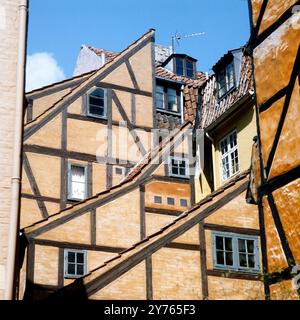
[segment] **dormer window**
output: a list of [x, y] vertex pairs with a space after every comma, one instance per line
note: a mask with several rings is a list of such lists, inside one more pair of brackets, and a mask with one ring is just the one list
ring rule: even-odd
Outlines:
[[178, 76], [183, 76], [189, 78], [195, 79], [197, 74], [196, 69], [196, 64], [197, 60], [185, 54], [181, 54], [175, 53], [168, 57], [168, 59], [161, 66], [169, 70]]
[[184, 76], [190, 78], [195, 78], [195, 62], [190, 59], [186, 58], [176, 57], [175, 60], [175, 73], [179, 76]]
[[234, 65], [233, 61], [227, 65], [217, 74], [218, 90], [218, 97], [220, 98], [222, 97], [235, 86], [234, 73]]

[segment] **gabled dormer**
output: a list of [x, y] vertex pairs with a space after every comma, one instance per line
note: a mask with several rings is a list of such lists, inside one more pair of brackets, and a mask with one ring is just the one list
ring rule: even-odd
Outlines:
[[179, 76], [183, 76], [188, 78], [195, 79], [197, 74], [197, 70], [196, 66], [197, 60], [185, 54], [179, 54], [175, 53], [177, 54], [172, 54], [161, 66], [169, 70], [175, 74]]
[[234, 50], [228, 51], [228, 53], [223, 56], [212, 68], [216, 75], [217, 89], [217, 99], [221, 99], [238, 86], [240, 77], [240, 73], [242, 58], [242, 48]]

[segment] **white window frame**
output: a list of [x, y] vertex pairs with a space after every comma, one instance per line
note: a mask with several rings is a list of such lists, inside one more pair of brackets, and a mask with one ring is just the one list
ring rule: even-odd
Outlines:
[[[233, 176], [240, 172], [240, 165], [239, 158], [238, 145], [237, 132], [235, 129], [219, 141], [220, 160], [221, 174], [223, 183]], [[237, 160], [238, 170], [234, 172], [232, 164], [231, 156], [236, 150], [237, 152]], [[224, 174], [223, 167], [223, 161], [227, 156], [228, 158], [229, 171], [229, 175], [227, 178]], [[230, 137], [235, 134], [236, 136], [236, 145], [232, 148], [231, 149], [230, 142]], [[222, 143], [226, 143], [227, 147], [227, 151], [223, 155], [222, 152]]]
[[[190, 178], [189, 173], [189, 160], [190, 159], [181, 157], [175, 156], [170, 156], [168, 162], [168, 172], [170, 177], [186, 178]], [[176, 174], [172, 173], [172, 160], [181, 161], [185, 161], [185, 175]]]
[[[126, 170], [126, 168], [121, 166], [114, 166], [114, 174], [118, 176], [125, 176]], [[118, 168], [119, 169], [122, 171], [120, 174], [116, 172]]]
[[[260, 262], [260, 252], [259, 247], [258, 236], [250, 236], [241, 234], [222, 232], [212, 231], [212, 247], [213, 267], [216, 269], [226, 270], [230, 270], [242, 272], [258, 273], [261, 271]], [[221, 237], [232, 238], [233, 265], [232, 266], [220, 264], [217, 263], [217, 259], [216, 238], [217, 236]], [[255, 266], [252, 268], [240, 266], [238, 240], [249, 240], [254, 241], [254, 260]], [[248, 254], [248, 252], [245, 253]]]
[[[68, 188], [67, 192], [68, 196], [68, 200], [81, 201], [82, 201], [87, 198], [87, 179], [88, 181], [87, 172], [87, 165], [70, 162], [69, 164], [68, 162]], [[74, 197], [73, 198], [72, 191], [72, 183], [71, 168], [72, 166], [76, 166], [84, 168], [85, 187], [85, 189], [84, 198], [82, 199]]]
[[[99, 87], [95, 87], [89, 91], [86, 96], [86, 112], [87, 116], [95, 118], [103, 119], [107, 119], [107, 90], [104, 88]], [[90, 107], [89, 98], [96, 89], [100, 89], [104, 91], [104, 115], [102, 116], [95, 114], [90, 112]]]
[[[87, 252], [86, 250], [68, 249], [64, 249], [64, 278], [71, 278], [73, 279], [82, 277], [87, 274]], [[68, 263], [69, 265], [68, 257], [68, 253], [70, 252], [75, 253], [75, 263], [74, 261], [75, 267], [76, 272], [77, 270], [77, 260], [76, 262], [77, 257], [77, 253], [82, 253], [83, 255], [83, 275], [78, 275], [77, 273], [73, 274], [69, 274], [68, 271]]]

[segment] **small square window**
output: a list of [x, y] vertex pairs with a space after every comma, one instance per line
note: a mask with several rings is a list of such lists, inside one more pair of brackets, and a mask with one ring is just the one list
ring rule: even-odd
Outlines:
[[87, 271], [87, 257], [86, 259], [87, 254], [86, 251], [76, 250], [66, 249], [64, 252], [64, 274], [65, 278], [77, 278], [83, 276]]
[[170, 157], [169, 162], [169, 175], [171, 176], [178, 177], [187, 178], [189, 177], [188, 164], [188, 159], [186, 159], [178, 157]]
[[167, 204], [170, 205], [175, 205], [175, 199], [174, 198], [168, 197], [167, 200]]
[[124, 168], [122, 167], [116, 167], [115, 170], [116, 175], [124, 175]]
[[188, 201], [185, 199], [180, 199], [180, 206], [185, 207], [189, 206], [188, 205]]
[[161, 204], [162, 204], [162, 197], [160, 196], [154, 196], [154, 203]]

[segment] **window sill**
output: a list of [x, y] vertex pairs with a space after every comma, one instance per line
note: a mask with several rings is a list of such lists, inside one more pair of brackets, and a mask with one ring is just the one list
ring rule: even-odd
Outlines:
[[254, 270], [248, 269], [232, 268], [228, 267], [214, 266], [214, 268], [210, 271], [214, 272], [221, 273], [219, 272], [226, 274], [242, 274], [255, 275], [259, 275], [261, 272], [261, 270], [257, 269], [252, 269]]
[[172, 115], [179, 117], [181, 117], [181, 113], [179, 112], [175, 112], [169, 111], [164, 109], [156, 108], [157, 112], [164, 113]]
[[185, 179], [190, 179], [190, 176], [186, 176], [174, 175], [169, 174], [169, 177], [174, 178], [184, 179], [187, 180]]
[[82, 275], [77, 275], [79, 276], [71, 275], [64, 275], [64, 279], [78, 279], [85, 276], [86, 274]]
[[102, 120], [107, 120], [107, 116], [106, 115], [104, 116], [99, 116], [91, 114], [87, 114], [86, 116], [90, 118]]
[[240, 174], [241, 171], [239, 169], [236, 173], [224, 180], [222, 178], [221, 186], [229, 182], [230, 182], [230, 180]]

